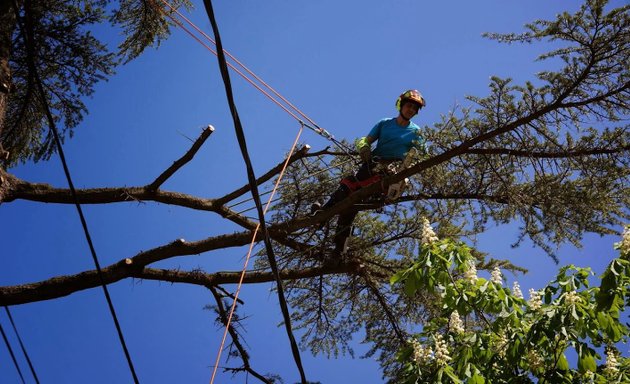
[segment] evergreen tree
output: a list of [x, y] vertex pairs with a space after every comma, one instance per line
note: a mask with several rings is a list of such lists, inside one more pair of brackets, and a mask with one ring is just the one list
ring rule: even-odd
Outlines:
[[[0, 163], [6, 168], [20, 161], [46, 160], [56, 151], [45, 109], [49, 109], [62, 137], [72, 136], [73, 129], [81, 122], [87, 111], [83, 100], [92, 94], [96, 83], [113, 75], [116, 65], [133, 59], [142, 53], [146, 47], [157, 44], [168, 35], [169, 27], [164, 14], [159, 11], [155, 3], [143, 1], [121, 1], [111, 15], [106, 14], [106, 9], [112, 9], [117, 3], [106, 0], [89, 0], [74, 2], [55, 0], [40, 2], [25, 0], [6, 0], [0, 7]], [[109, 21], [113, 27], [122, 27], [125, 37], [117, 52], [111, 52], [107, 45], [96, 37], [91, 30], [92, 26]], [[176, 6], [189, 6], [187, 0], [175, 2]]]
[[[522, 34], [489, 34], [488, 38], [507, 43], [550, 41], [559, 47], [541, 56], [540, 60], [552, 60], [558, 69], [541, 72], [533, 81], [516, 85], [510, 79], [492, 78], [487, 97], [469, 97], [472, 106], [455, 109], [439, 124], [425, 129], [430, 146], [428, 155], [418, 158], [413, 166], [385, 179], [386, 185], [410, 177], [412, 186], [400, 201], [384, 203], [370, 198], [380, 192], [381, 183], [366, 187], [316, 217], [304, 216], [312, 202], [335, 189], [338, 175], [349, 172], [348, 154], [301, 151], [291, 157], [280, 201], [275, 207], [269, 228], [296, 327], [303, 330], [302, 344], [315, 354], [353, 353], [349, 341], [362, 329], [371, 348], [367, 356], [377, 356], [388, 378], [401, 377], [401, 367], [410, 362], [397, 353], [402, 350], [409, 356], [408, 341], [415, 327], [444, 321], [443, 292], [434, 289], [449, 276], [446, 268], [422, 286], [409, 278], [396, 277], [405, 287], [388, 284], [391, 276], [413, 264], [426, 250], [427, 221], [437, 225], [438, 238], [463, 239], [483, 232], [490, 223], [522, 222], [519, 241], [529, 238], [552, 256], [555, 246], [568, 242], [578, 245], [584, 233], [609, 234], [628, 221], [630, 201], [630, 134], [627, 123], [629, 92], [630, 25], [627, 6], [607, 11], [606, 1], [588, 0], [576, 14], [563, 13], [554, 20], [532, 22]], [[43, 95], [68, 133], [86, 112], [80, 98], [91, 93], [95, 82], [109, 75], [118, 61], [91, 34], [78, 28], [102, 20], [107, 2], [89, 2], [82, 8], [59, 1], [40, 6], [25, 2], [17, 13], [5, 2], [0, 16], [11, 26], [12, 48], [1, 51], [11, 66], [12, 83], [1, 133], [3, 147], [11, 153], [8, 165], [20, 159], [44, 159], [54, 150], [42, 121], [44, 112], [35, 84], [38, 74], [47, 91]], [[148, 185], [77, 190], [80, 203], [103, 204], [133, 200], [152, 201], [216, 213], [244, 228], [241, 232], [223, 234], [195, 242], [178, 241], [145, 251], [104, 268], [104, 279], [108, 284], [128, 277], [195, 284], [215, 290], [240, 279], [238, 273], [165, 270], [150, 267], [159, 260], [248, 244], [256, 223], [229, 208], [228, 204], [248, 192], [247, 186], [211, 200], [161, 189], [161, 185], [191, 158], [210, 133], [205, 131], [186, 155]], [[124, 1], [111, 20], [123, 26], [127, 38], [120, 46], [118, 60], [131, 60], [167, 34], [169, 28], [162, 16], [146, 2]], [[0, 305], [11, 305], [55, 298], [100, 285], [95, 271], [25, 285], [0, 287]], [[18, 199], [69, 204], [73, 203], [70, 191], [22, 180], [0, 169], [0, 202], [9, 203]], [[328, 262], [335, 222], [331, 218], [340, 211], [360, 208], [348, 257], [337, 263]], [[248, 272], [243, 281], [253, 283], [274, 281], [265, 257], [258, 257], [259, 270]], [[478, 269], [519, 268], [468, 250]], [[251, 369], [236, 332], [231, 334], [246, 371]], [[334, 172], [322, 166], [318, 157], [334, 155]], [[224, 316], [224, 297], [215, 294], [218, 317]], [[271, 180], [278, 172], [282, 164], [260, 177], [260, 183]], [[74, 19], [76, 28], [59, 37], [55, 32], [67, 28], [66, 21]], [[52, 64], [50, 53], [56, 50], [68, 60]], [[78, 41], [90, 48], [77, 53]], [[474, 324], [483, 327], [482, 317]]]

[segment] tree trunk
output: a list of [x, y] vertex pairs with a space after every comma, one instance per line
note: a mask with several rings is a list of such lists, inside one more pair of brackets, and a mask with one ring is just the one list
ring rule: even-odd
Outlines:
[[12, 88], [11, 73], [9, 65], [9, 61], [11, 53], [12, 42], [12, 35], [14, 31], [16, 23], [15, 11], [13, 6], [14, 2], [7, 0], [2, 0], [0, 3], [0, 164], [8, 158], [9, 153], [5, 151], [2, 144], [3, 140], [3, 134], [9, 94]]

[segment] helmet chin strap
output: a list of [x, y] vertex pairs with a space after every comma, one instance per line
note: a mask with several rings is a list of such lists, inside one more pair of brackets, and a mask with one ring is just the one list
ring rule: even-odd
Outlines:
[[410, 119], [408, 119], [403, 115], [402, 111], [400, 111], [399, 116], [403, 123], [404, 123], [408, 124], [410, 121]]
[[419, 113], [420, 109], [422, 109], [422, 105], [418, 105], [418, 111], [412, 115], [409, 119], [407, 118], [403, 115], [403, 111], [405, 104], [411, 102], [411, 101], [406, 100], [402, 100], [400, 104], [399, 115], [403, 120], [407, 122], [411, 121], [411, 117], [412, 118]]
[[402, 104], [401, 102], [401, 107], [399, 111], [399, 115], [400, 117], [403, 121], [408, 123], [415, 114], [410, 117], [411, 118], [406, 118], [403, 113], [403, 109], [404, 109], [405, 102], [403, 102]]

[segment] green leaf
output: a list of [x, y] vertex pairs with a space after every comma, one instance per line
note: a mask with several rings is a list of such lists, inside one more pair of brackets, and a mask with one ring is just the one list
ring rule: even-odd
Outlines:
[[415, 279], [411, 278], [408, 278], [405, 282], [404, 291], [406, 295], [410, 296], [410, 297], [414, 295], [416, 291], [416, 288]]
[[616, 276], [620, 275], [618, 274], [620, 273], [615, 270], [616, 260], [613, 260], [610, 265], [610, 266], [609, 270]]
[[443, 371], [454, 383], [458, 384], [462, 383], [462, 382], [453, 371], [452, 367], [446, 366]]
[[578, 356], [578, 368], [581, 373], [588, 371], [595, 372], [597, 368], [595, 359], [592, 352], [589, 348], [584, 348]]
[[565, 355], [563, 353], [558, 360], [557, 367], [560, 370], [567, 371], [569, 368], [569, 364], [567, 359]]
[[402, 279], [402, 274], [404, 273], [398, 272], [397, 273], [393, 275], [390, 279], [390, 285], [394, 285], [395, 284]]
[[579, 320], [580, 318], [577, 313], [576, 308], [575, 304], [574, 306], [573, 304], [571, 308], [571, 313], [572, 315], [575, 320]]
[[469, 384], [485, 384], [485, 378], [476, 373], [466, 382]]

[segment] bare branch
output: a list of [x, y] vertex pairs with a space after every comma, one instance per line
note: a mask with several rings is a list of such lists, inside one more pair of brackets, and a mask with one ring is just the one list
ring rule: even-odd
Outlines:
[[[191, 272], [144, 268], [149, 261], [146, 254], [141, 254], [132, 259], [125, 259], [102, 269], [102, 276], [105, 284], [110, 284], [131, 277], [176, 283], [182, 283], [198, 285], [206, 287], [224, 284], [238, 284], [241, 272], [218, 272], [210, 274], [195, 271]], [[101, 283], [96, 271], [87, 271], [75, 275], [61, 276], [39, 282], [13, 286], [0, 287], [0, 305], [13, 305], [58, 298], [83, 290], [99, 287]], [[319, 267], [284, 270], [279, 270], [279, 275], [282, 280], [295, 280], [331, 274], [357, 274], [363, 265], [353, 262], [349, 262], [336, 265], [324, 265]], [[244, 284], [266, 283], [275, 281], [273, 274], [268, 271], [254, 271], [246, 273], [243, 280]], [[162, 253], [163, 258], [169, 258], [167, 249], [187, 246], [183, 242], [177, 241], [153, 253]], [[150, 260], [157, 261], [155, 256]]]
[[[216, 199], [216, 203], [221, 205], [227, 202], [235, 199], [250, 191], [250, 186], [251, 185], [247, 184], [242, 187], [220, 198]], [[272, 178], [281, 171], [285, 164], [286, 160], [284, 160], [256, 180], [257, 185], [260, 185]], [[287, 166], [298, 160], [305, 157], [311, 146], [305, 145], [301, 149], [291, 156], [287, 164]]]
[[555, 159], [560, 158], [583, 157], [599, 155], [607, 155], [624, 153], [630, 151], [630, 145], [624, 145], [624, 146], [605, 148], [587, 148], [562, 151], [546, 152], [537, 151], [517, 150], [505, 148], [472, 148], [466, 152], [472, 154], [493, 155], [503, 155], [533, 158], [538, 158]]
[[[232, 339], [232, 342], [237, 349], [243, 362], [243, 367], [236, 369], [228, 369], [233, 371], [244, 370], [248, 372], [261, 381], [268, 384], [272, 384], [274, 383], [250, 367], [249, 355], [241, 343], [238, 333], [232, 324], [229, 324], [228, 331]], [[222, 298], [217, 291], [216, 288], [210, 286], [209, 288], [213, 295], [217, 304], [216, 308], [221, 322], [225, 327], [228, 323], [228, 319], [227, 312], [223, 304]]]
[[191, 160], [207, 139], [215, 130], [212, 125], [208, 125], [202, 132], [199, 138], [195, 141], [191, 147], [181, 158], [176, 161], [150, 184], [146, 186], [146, 189], [150, 191], [155, 191], [169, 178], [178, 170]]

